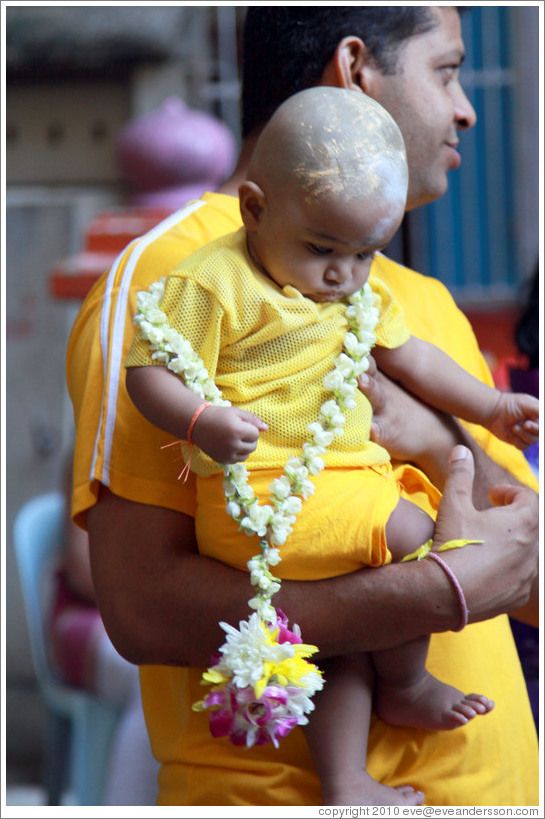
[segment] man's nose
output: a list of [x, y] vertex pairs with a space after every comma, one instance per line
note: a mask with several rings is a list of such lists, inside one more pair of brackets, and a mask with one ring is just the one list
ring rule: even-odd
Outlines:
[[460, 130], [467, 130], [475, 126], [477, 120], [477, 116], [476, 112], [465, 93], [462, 87], [460, 86], [458, 95], [455, 101], [455, 115], [457, 128]]

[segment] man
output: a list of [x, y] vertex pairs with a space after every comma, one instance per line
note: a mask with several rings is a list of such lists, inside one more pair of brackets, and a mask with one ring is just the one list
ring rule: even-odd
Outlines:
[[[190, 516], [195, 506], [190, 484], [177, 483], [178, 466], [161, 446], [171, 441], [142, 420], [125, 394], [123, 364], [131, 336], [136, 292], [176, 267], [182, 258], [205, 242], [241, 225], [236, 194], [261, 126], [280, 101], [306, 85], [325, 83], [367, 93], [393, 113], [407, 141], [410, 209], [445, 193], [448, 171], [458, 166], [457, 133], [475, 123], [475, 114], [459, 84], [458, 74], [463, 55], [459, 16], [454, 7], [250, 7], [245, 27], [243, 94], [245, 140], [236, 170], [220, 194], [206, 195], [131, 245], [86, 299], [72, 332], [68, 357], [68, 376], [77, 425], [73, 512], [76, 522], [88, 527], [97, 599], [111, 638], [123, 656], [140, 664], [143, 697], [153, 750], [162, 763], [158, 805], [320, 805], [319, 784], [300, 728], [292, 732], [277, 750], [266, 745], [248, 752], [209, 737], [206, 718], [189, 710], [192, 702], [201, 697], [200, 672], [223, 640], [217, 621], [237, 622], [248, 617], [249, 577], [198, 555]], [[284, 583], [276, 601], [301, 626], [305, 641], [317, 644], [325, 656], [389, 647], [432, 632], [429, 666], [433, 673], [466, 691], [482, 690], [501, 704], [490, 716], [451, 735], [392, 729], [376, 720], [371, 731], [369, 770], [376, 779], [392, 786], [409, 784], [424, 791], [429, 805], [536, 805], [536, 736], [506, 616], [495, 617], [526, 604], [537, 567], [537, 500], [519, 481], [535, 486], [522, 456], [475, 428], [469, 433], [455, 420], [439, 416], [377, 377], [364, 385], [378, 414], [375, 433], [396, 459], [420, 465], [441, 488], [448, 477], [437, 526], [437, 543], [456, 537], [483, 538], [485, 543], [444, 554], [464, 590], [473, 625], [458, 634], [444, 633], [458, 625], [457, 599], [448, 577], [430, 561], [392, 566], [316, 583]], [[378, 256], [373, 271], [385, 279], [405, 309], [411, 331], [436, 343], [476, 376], [491, 379], [468, 326], [442, 286]], [[475, 503], [484, 510], [478, 513], [469, 500], [473, 459], [477, 469]], [[450, 449], [460, 442], [472, 450], [456, 449], [463, 458], [447, 466]], [[501, 509], [489, 508], [488, 491], [495, 483], [504, 485], [491, 496]], [[525, 609], [536, 614], [532, 600]]]

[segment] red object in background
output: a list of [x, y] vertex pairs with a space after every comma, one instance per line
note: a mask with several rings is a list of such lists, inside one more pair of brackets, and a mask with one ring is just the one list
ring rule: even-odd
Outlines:
[[83, 250], [79, 253], [59, 261], [52, 269], [49, 282], [51, 295], [57, 299], [83, 299], [97, 280], [112, 264], [118, 255], [130, 242], [148, 231], [169, 215], [172, 211], [162, 208], [126, 208], [118, 210], [107, 211], [99, 214], [93, 219], [85, 233]]
[[509, 371], [512, 367], [524, 369], [527, 365], [525, 358], [521, 357], [516, 345], [515, 336], [515, 327], [520, 314], [520, 309], [517, 304], [511, 308], [505, 307], [494, 310], [480, 310], [476, 309], [463, 311], [471, 324], [480, 348], [484, 355], [491, 370], [497, 388], [506, 391], [511, 389]]
[[236, 156], [236, 141], [228, 126], [212, 115], [190, 108], [178, 97], [169, 97], [154, 111], [128, 121], [117, 137], [115, 154], [121, 177], [129, 191], [127, 206], [98, 214], [86, 230], [82, 252], [57, 262], [50, 275], [50, 293], [57, 299], [83, 299], [96, 281], [112, 264], [120, 252], [134, 239], [144, 234], [169, 215], [193, 199], [197, 199], [206, 191], [214, 191], [231, 172]]

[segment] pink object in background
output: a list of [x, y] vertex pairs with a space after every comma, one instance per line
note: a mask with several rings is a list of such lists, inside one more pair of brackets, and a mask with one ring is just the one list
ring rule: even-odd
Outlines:
[[173, 210], [193, 198], [197, 198], [206, 190], [214, 191], [228, 176], [234, 165], [236, 150], [235, 138], [230, 130], [223, 122], [209, 114], [189, 108], [184, 102], [175, 97], [169, 97], [157, 110], [129, 122], [120, 132], [117, 143], [116, 158], [120, 172], [129, 188], [129, 205], [140, 207], [166, 207]]

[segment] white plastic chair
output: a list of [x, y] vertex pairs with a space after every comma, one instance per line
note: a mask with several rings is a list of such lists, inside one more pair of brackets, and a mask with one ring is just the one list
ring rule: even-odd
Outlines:
[[45, 750], [45, 780], [49, 805], [60, 805], [64, 787], [71, 791], [76, 804], [82, 806], [97, 806], [102, 804], [111, 741], [119, 716], [119, 710], [104, 703], [88, 693], [64, 683], [50, 663], [47, 648], [47, 627], [49, 608], [49, 591], [63, 541], [65, 500], [60, 492], [53, 492], [30, 499], [19, 511], [14, 522], [14, 542], [25, 606], [34, 668], [42, 695], [48, 710], [48, 725]]

